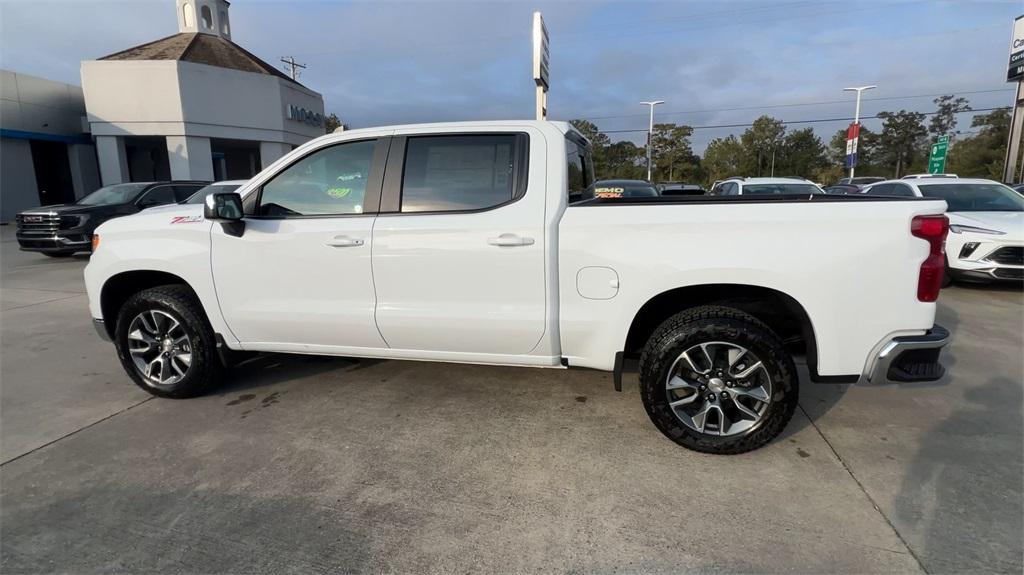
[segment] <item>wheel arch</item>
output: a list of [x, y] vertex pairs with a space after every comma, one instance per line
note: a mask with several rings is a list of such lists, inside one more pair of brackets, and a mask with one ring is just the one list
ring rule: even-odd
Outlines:
[[105, 281], [101, 290], [100, 302], [105, 329], [113, 340], [115, 335], [117, 316], [124, 303], [133, 295], [147, 289], [162, 285], [181, 285], [187, 287], [199, 301], [195, 290], [186, 280], [175, 274], [163, 271], [153, 270], [132, 270], [115, 274]]
[[720, 305], [741, 310], [753, 316], [767, 325], [781, 337], [793, 353], [805, 355], [812, 378], [818, 379], [817, 372], [818, 353], [814, 327], [809, 315], [803, 305], [790, 295], [775, 289], [757, 285], [739, 284], [702, 284], [679, 287], [662, 292], [652, 297], [639, 308], [630, 325], [623, 348], [626, 357], [637, 357], [650, 336], [664, 320], [681, 311], [702, 305]]

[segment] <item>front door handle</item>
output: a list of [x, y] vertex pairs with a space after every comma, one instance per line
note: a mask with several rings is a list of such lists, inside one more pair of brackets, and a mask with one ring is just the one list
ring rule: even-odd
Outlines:
[[326, 246], [333, 247], [349, 247], [360, 246], [364, 243], [362, 239], [352, 238], [345, 235], [339, 235], [325, 243]]
[[534, 239], [530, 237], [523, 237], [510, 233], [503, 233], [497, 237], [489, 238], [487, 239], [488, 244], [496, 246], [526, 246], [534, 244]]

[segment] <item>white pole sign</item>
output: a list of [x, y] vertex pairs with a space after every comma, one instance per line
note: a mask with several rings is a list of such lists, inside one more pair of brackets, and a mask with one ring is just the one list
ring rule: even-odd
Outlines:
[[549, 36], [540, 11], [533, 14], [533, 76], [536, 87], [536, 120], [545, 120], [547, 115], [546, 104], [546, 96], [549, 86]]

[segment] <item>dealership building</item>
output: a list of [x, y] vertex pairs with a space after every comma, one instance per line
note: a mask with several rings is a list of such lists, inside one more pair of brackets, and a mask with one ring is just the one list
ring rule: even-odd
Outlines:
[[[47, 203], [72, 201], [99, 186], [131, 181], [244, 179], [252, 176], [300, 144], [325, 133], [323, 98], [233, 42], [227, 0], [177, 0], [175, 6], [179, 33], [80, 64], [82, 87], [59, 84], [67, 95], [59, 102], [54, 98], [44, 98], [61, 116], [60, 133], [37, 140], [65, 145], [69, 158], [45, 156], [47, 164], [66, 162], [69, 166], [71, 185], [58, 195], [29, 180], [30, 173], [39, 175], [41, 150], [51, 144], [35, 144], [24, 122], [9, 126], [14, 117], [8, 114], [9, 96], [24, 102], [39, 98], [36, 89], [10, 94], [7, 72], [3, 78], [4, 113], [0, 118], [3, 171], [2, 193], [3, 221], [9, 221], [17, 211]], [[76, 175], [76, 164], [90, 164], [94, 167]], [[27, 148], [34, 162], [16, 162], [11, 159], [27, 157]], [[40, 123], [33, 115], [25, 121], [33, 125]], [[15, 139], [26, 143], [9, 146]], [[30, 79], [37, 84], [46, 80]]]

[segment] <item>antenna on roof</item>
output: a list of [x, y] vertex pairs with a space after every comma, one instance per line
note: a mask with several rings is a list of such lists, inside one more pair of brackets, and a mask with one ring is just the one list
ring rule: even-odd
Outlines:
[[279, 58], [286, 66], [290, 76], [293, 81], [296, 81], [300, 74], [299, 69], [305, 69], [307, 65], [296, 62], [292, 56]]

